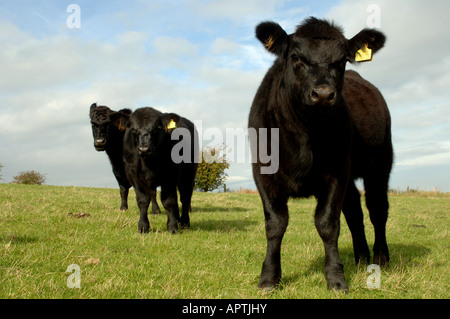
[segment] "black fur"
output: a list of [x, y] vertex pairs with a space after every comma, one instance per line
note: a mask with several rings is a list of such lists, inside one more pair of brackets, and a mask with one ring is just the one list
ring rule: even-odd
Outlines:
[[[363, 218], [359, 193], [354, 183], [355, 178], [364, 178], [367, 205], [375, 230], [374, 263], [387, 264], [390, 259], [384, 231], [388, 214], [388, 182], [393, 158], [389, 111], [381, 94], [376, 88], [353, 71], [345, 71], [345, 62], [353, 62], [355, 53], [365, 43], [375, 52], [384, 46], [385, 36], [377, 30], [365, 29], [350, 40], [345, 39], [341, 29], [326, 21], [310, 18], [299, 26], [294, 34], [288, 35], [277, 23], [265, 22], [256, 27], [256, 36], [270, 52], [278, 56], [264, 78], [256, 94], [249, 114], [249, 128], [279, 128], [279, 170], [274, 174], [261, 174], [261, 168], [265, 165], [258, 159], [253, 165], [253, 175], [262, 200], [266, 223], [267, 250], [258, 287], [269, 289], [276, 287], [281, 278], [280, 252], [282, 239], [288, 224], [288, 197], [317, 197], [315, 224], [325, 248], [325, 275], [329, 289], [348, 290], [338, 250], [338, 239], [340, 228], [340, 214], [342, 209], [352, 234], [356, 262], [369, 262], [370, 255], [364, 232]], [[255, 148], [258, 141], [250, 141]]]
[[[114, 175], [119, 185], [121, 200], [121, 210], [128, 210], [127, 200], [129, 191], [131, 185], [126, 176], [123, 160], [123, 142], [125, 131], [129, 121], [130, 116], [132, 112], [130, 109], [123, 109], [116, 112], [105, 106], [99, 106], [95, 103], [90, 106], [90, 118], [94, 142], [94, 146], [97, 151], [106, 151], [113, 169]], [[154, 214], [160, 214], [160, 209], [156, 200], [156, 194], [152, 198], [152, 210]]]
[[[194, 157], [198, 144], [193, 123], [184, 118], [172, 113], [162, 113], [150, 107], [136, 109], [131, 116], [124, 138], [124, 160], [126, 173], [128, 178], [135, 189], [137, 201], [140, 212], [140, 218], [138, 226], [139, 232], [145, 233], [149, 231], [149, 223], [147, 212], [150, 200], [150, 195], [157, 187], [161, 185], [161, 201], [167, 212], [168, 219], [167, 224], [168, 231], [174, 233], [178, 232], [178, 221], [184, 229], [190, 226], [189, 212], [197, 167]], [[176, 162], [172, 157], [172, 148], [180, 141], [170, 139], [175, 129], [167, 128], [172, 119], [178, 128], [186, 129], [189, 133], [190, 151], [191, 157], [188, 161]], [[177, 187], [180, 194], [180, 198], [182, 205], [182, 213], [180, 219], [177, 196]]]

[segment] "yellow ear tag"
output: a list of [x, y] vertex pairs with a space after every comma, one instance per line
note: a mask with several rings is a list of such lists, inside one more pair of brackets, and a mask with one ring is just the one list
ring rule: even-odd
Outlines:
[[266, 48], [266, 49], [270, 51], [272, 46], [273, 46], [274, 42], [273, 38], [272, 37], [271, 35], [266, 41], [264, 44], [264, 45]]
[[364, 44], [364, 45], [361, 49], [356, 52], [355, 58], [355, 62], [359, 62], [372, 61], [373, 56], [372, 51], [372, 49], [369, 49], [367, 44]]
[[122, 124], [122, 119], [120, 119], [119, 122], [119, 127], [118, 127], [120, 131], [125, 131], [126, 130], [126, 126]]
[[177, 127], [175, 122], [173, 120], [172, 118], [167, 126], [168, 131], [170, 129], [175, 129]]

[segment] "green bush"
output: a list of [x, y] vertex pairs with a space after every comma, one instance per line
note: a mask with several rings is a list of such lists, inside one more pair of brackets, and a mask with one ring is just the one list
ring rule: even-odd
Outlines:
[[22, 172], [21, 172], [16, 176], [13, 177], [13, 183], [18, 184], [39, 185], [40, 185], [44, 184], [46, 179], [44, 175], [40, 173], [33, 170], [30, 171]]
[[202, 152], [203, 154], [203, 160], [198, 165], [198, 167], [195, 182], [195, 188], [202, 191], [206, 192], [211, 191], [217, 189], [223, 185], [225, 180], [228, 175], [225, 170], [229, 168], [229, 163], [226, 158], [227, 146], [216, 146], [214, 147], [205, 147]]

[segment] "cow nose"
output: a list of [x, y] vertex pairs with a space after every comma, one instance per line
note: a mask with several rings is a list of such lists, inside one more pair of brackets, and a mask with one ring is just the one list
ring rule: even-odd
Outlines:
[[317, 105], [333, 105], [336, 100], [336, 90], [330, 86], [328, 85], [321, 85], [312, 89], [310, 93], [310, 97], [312, 104]]
[[146, 153], [149, 149], [149, 147], [145, 146], [139, 146], [138, 149], [139, 152], [142, 153]]
[[100, 139], [96, 139], [95, 144], [97, 146], [102, 146], [106, 145], [106, 139], [104, 138], [98, 138]]

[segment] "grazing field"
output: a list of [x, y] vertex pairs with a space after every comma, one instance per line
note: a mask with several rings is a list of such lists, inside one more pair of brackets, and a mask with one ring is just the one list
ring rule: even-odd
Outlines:
[[[192, 205], [191, 228], [176, 235], [169, 234], [166, 229], [166, 215], [149, 216], [151, 226], [149, 234], [138, 234], [138, 211], [133, 190], [130, 194], [129, 211], [119, 211], [120, 198], [118, 189], [108, 189], [0, 184], [0, 298], [265, 298], [450, 298], [449, 252], [450, 194], [436, 194], [390, 195], [391, 208], [387, 229], [391, 258], [389, 267], [380, 269], [380, 289], [367, 289], [367, 266], [354, 266], [351, 237], [343, 216], [341, 222], [340, 251], [350, 292], [346, 294], [327, 291], [323, 271], [324, 256], [322, 243], [315, 229], [313, 219], [315, 199], [290, 200], [290, 222], [282, 247], [283, 280], [280, 289], [266, 294], [256, 288], [266, 247], [262, 207], [258, 194], [224, 193], [194, 193]], [[80, 288], [69, 288], [67, 280], [77, 272], [65, 272], [73, 263], [79, 267]], [[365, 222], [369, 247], [373, 242], [373, 230], [365, 209]]]

